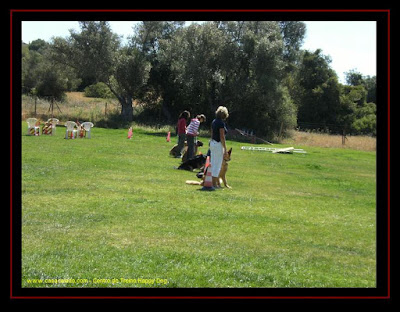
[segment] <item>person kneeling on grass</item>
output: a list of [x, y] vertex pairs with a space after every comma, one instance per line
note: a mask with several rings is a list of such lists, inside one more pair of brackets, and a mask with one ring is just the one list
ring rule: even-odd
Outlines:
[[220, 188], [219, 183], [219, 175], [221, 168], [224, 156], [227, 152], [225, 136], [227, 132], [227, 129], [224, 121], [229, 117], [228, 109], [223, 106], [219, 106], [216, 112], [216, 117], [212, 123], [212, 135], [210, 143], [211, 159], [211, 164], [212, 182], [214, 188]]
[[197, 141], [197, 137], [199, 134], [198, 130], [201, 123], [206, 121], [206, 119], [205, 115], [201, 114], [196, 116], [196, 118], [193, 118], [190, 123], [187, 129], [186, 138], [188, 147], [187, 152], [187, 159], [189, 159], [195, 156], [195, 148]]

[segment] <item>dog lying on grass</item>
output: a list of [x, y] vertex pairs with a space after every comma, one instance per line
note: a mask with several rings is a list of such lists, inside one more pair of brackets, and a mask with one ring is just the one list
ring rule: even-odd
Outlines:
[[192, 171], [195, 169], [199, 169], [203, 168], [206, 162], [206, 156], [204, 155], [198, 155], [194, 157], [183, 162], [177, 169], [184, 170]]

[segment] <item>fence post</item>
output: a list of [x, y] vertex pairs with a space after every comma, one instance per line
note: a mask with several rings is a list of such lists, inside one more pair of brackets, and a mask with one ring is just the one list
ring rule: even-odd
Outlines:
[[343, 128], [342, 133], [342, 145], [346, 145], [345, 144], [346, 138], [347, 140], [345, 128]]
[[34, 106], [35, 104], [34, 109], [34, 115], [36, 118], [37, 114], [37, 97], [35, 94], [34, 99]]

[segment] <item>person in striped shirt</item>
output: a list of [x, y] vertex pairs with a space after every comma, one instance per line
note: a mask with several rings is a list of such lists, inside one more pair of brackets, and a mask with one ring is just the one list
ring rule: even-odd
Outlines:
[[188, 147], [187, 154], [187, 159], [189, 159], [195, 156], [195, 146], [197, 142], [197, 137], [199, 134], [198, 130], [199, 130], [200, 123], [205, 122], [206, 118], [204, 114], [201, 114], [196, 116], [196, 118], [193, 118], [187, 128], [186, 137]]

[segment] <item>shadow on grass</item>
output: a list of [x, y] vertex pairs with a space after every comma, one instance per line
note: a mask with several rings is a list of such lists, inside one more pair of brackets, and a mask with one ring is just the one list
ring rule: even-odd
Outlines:
[[[147, 135], [159, 137], [165, 137], [166, 139], [167, 135], [167, 132], [151, 132], [143, 131], [142, 133]], [[171, 134], [171, 140], [176, 136]]]

